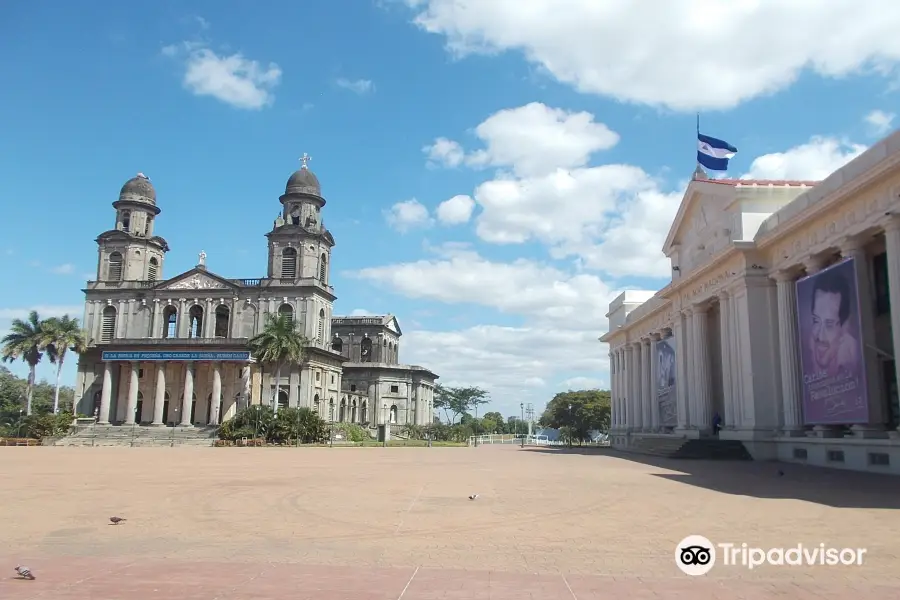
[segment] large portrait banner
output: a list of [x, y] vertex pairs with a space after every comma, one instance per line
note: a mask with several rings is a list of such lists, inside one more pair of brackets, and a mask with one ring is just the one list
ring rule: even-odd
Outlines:
[[865, 361], [861, 334], [860, 313], [855, 260], [847, 259], [817, 273], [799, 280], [796, 284], [798, 326], [801, 367], [804, 423], [808, 425], [849, 424], [862, 424], [868, 422], [869, 413], [868, 408]]
[[676, 357], [675, 342], [674, 336], [659, 340], [656, 344], [657, 375], [656, 390], [657, 400], [659, 407], [660, 427], [677, 427]]

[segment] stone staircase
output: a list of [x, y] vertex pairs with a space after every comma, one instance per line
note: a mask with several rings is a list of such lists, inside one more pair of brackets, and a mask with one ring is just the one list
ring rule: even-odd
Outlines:
[[751, 456], [742, 442], [735, 440], [722, 440], [715, 438], [690, 439], [662, 437], [637, 437], [632, 444], [625, 450], [632, 453], [677, 459], [747, 461], [753, 460]]
[[81, 425], [74, 427], [69, 435], [54, 441], [53, 446], [157, 446], [211, 446], [215, 443], [217, 427], [169, 427], [94, 425]]

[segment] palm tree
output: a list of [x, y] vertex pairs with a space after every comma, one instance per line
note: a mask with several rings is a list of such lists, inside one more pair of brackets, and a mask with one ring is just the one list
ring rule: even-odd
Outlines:
[[41, 360], [44, 347], [43, 342], [42, 323], [36, 311], [31, 311], [26, 320], [16, 319], [12, 321], [9, 333], [0, 341], [3, 345], [2, 352], [2, 362], [11, 362], [21, 359], [29, 365], [29, 373], [26, 390], [26, 415], [30, 416], [32, 412], [33, 389], [35, 384], [36, 374], [36, 366]]
[[[86, 344], [85, 335], [77, 319], [65, 315], [58, 318], [54, 317], [44, 321], [42, 325], [43, 343], [51, 363], [57, 365], [56, 383], [53, 408], [53, 413], [57, 414], [59, 410], [60, 378], [66, 355], [69, 350], [79, 354], [85, 350]], [[75, 414], [75, 407], [73, 402], [72, 411]]]
[[276, 413], [278, 408], [278, 399], [280, 392], [280, 377], [282, 366], [303, 362], [308, 341], [306, 337], [299, 331], [291, 316], [287, 315], [273, 315], [269, 314], [262, 332], [250, 339], [248, 344], [255, 359], [261, 363], [275, 364], [276, 370], [275, 374], [276, 380], [275, 396], [273, 406]]

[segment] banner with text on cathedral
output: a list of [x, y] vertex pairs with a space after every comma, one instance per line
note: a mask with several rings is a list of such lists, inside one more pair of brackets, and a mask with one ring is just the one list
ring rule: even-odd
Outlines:
[[797, 308], [804, 424], [811, 425], [846, 424], [865, 424], [869, 417], [865, 360], [862, 340], [856, 266], [854, 259], [848, 259], [796, 282]]
[[676, 360], [675, 337], [668, 337], [657, 342], [656, 347], [657, 372], [656, 393], [659, 411], [659, 426], [664, 427], [677, 427]]
[[250, 360], [250, 352], [243, 351], [225, 352], [203, 351], [198, 352], [160, 351], [137, 351], [133, 352], [123, 351], [103, 351], [102, 356], [102, 361], [210, 361], [245, 362]]

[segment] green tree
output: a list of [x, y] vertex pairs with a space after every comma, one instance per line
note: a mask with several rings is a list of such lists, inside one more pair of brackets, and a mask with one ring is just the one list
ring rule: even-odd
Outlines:
[[32, 412], [33, 389], [35, 384], [36, 374], [36, 367], [39, 363], [43, 355], [44, 341], [41, 321], [36, 311], [31, 311], [26, 320], [14, 319], [11, 324], [10, 331], [2, 340], [3, 347], [2, 352], [2, 361], [11, 362], [21, 359], [29, 365], [29, 374], [26, 387], [26, 415], [30, 416]]
[[594, 430], [607, 431], [609, 426], [611, 399], [609, 390], [582, 390], [558, 393], [548, 404], [539, 422], [540, 425], [565, 431], [566, 437], [571, 440], [582, 440], [589, 439], [590, 432]]
[[451, 424], [450, 413], [449, 415], [450, 406], [451, 388], [447, 388], [440, 384], [436, 384], [433, 399], [433, 408], [439, 410], [443, 410], [448, 424]]
[[501, 413], [495, 411], [485, 412], [482, 418], [482, 425], [484, 433], [505, 433], [505, 422]]
[[252, 353], [256, 360], [262, 363], [275, 365], [276, 388], [273, 404], [273, 409], [277, 414], [280, 391], [281, 371], [283, 366], [302, 363], [305, 359], [305, 354], [308, 341], [299, 330], [292, 317], [288, 315], [268, 315], [262, 332], [250, 339], [248, 344]]
[[54, 317], [46, 320], [42, 323], [43, 345], [51, 362], [57, 365], [56, 379], [53, 406], [53, 414], [59, 413], [60, 399], [60, 378], [66, 355], [69, 350], [77, 354], [83, 353], [86, 346], [86, 337], [77, 319], [65, 315], [58, 318]]
[[435, 389], [434, 407], [444, 410], [448, 424], [452, 424], [471, 410], [477, 410], [478, 406], [489, 403], [488, 392], [478, 387], [446, 387], [439, 385]]

